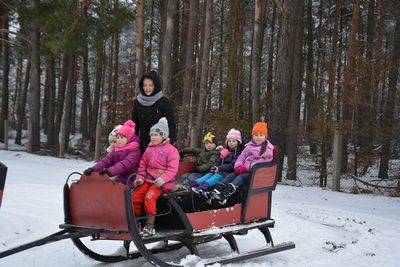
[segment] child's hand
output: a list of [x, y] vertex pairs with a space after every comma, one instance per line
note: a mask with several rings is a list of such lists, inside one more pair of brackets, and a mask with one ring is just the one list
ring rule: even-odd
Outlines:
[[134, 184], [135, 189], [137, 187], [138, 187], [144, 183], [145, 182], [141, 179], [136, 179], [133, 184]]
[[219, 151], [225, 148], [221, 145], [218, 146], [214, 149], [218, 151]]
[[219, 168], [216, 166], [212, 166], [214, 167], [211, 167], [210, 171], [214, 173], [215, 173], [219, 172]]
[[246, 167], [244, 165], [240, 165], [240, 166], [235, 167], [235, 172], [238, 174], [242, 174], [247, 172], [248, 171]]
[[157, 186], [160, 187], [165, 184], [165, 180], [163, 178], [159, 177], [160, 178], [156, 178], [155, 181], [154, 181]]
[[224, 159], [225, 158], [226, 158], [230, 153], [228, 149], [224, 149], [220, 151], [220, 157]]
[[90, 175], [93, 171], [93, 169], [92, 168], [88, 168], [82, 172], [86, 175]]
[[109, 174], [107, 168], [102, 168], [102, 170], [101, 168], [99, 172], [101, 175], [106, 174], [108, 175]]
[[262, 158], [266, 159], [270, 159], [274, 157], [272, 156], [274, 155], [264, 154], [263, 153]]

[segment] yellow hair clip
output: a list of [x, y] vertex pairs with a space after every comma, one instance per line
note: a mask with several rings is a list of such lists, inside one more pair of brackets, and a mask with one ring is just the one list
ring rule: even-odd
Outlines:
[[210, 132], [209, 132], [204, 136], [203, 141], [203, 142], [210, 141], [208, 142], [214, 143], [213, 138], [216, 136], [214, 135]]

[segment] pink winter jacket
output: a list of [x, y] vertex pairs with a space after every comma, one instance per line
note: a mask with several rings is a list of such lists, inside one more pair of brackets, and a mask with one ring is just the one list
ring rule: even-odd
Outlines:
[[256, 145], [253, 141], [251, 141], [245, 145], [245, 149], [242, 152], [238, 158], [235, 163], [235, 168], [239, 166], [245, 166], [249, 171], [255, 164], [260, 163], [269, 162], [273, 160], [273, 153], [274, 147], [268, 140], [266, 150], [263, 155], [267, 155], [271, 156], [270, 158], [266, 158], [264, 159], [260, 153], [261, 147], [260, 145]]
[[149, 183], [153, 183], [156, 178], [160, 178], [164, 179], [165, 183], [163, 186], [166, 189], [173, 190], [175, 183], [175, 177], [177, 173], [179, 165], [180, 156], [178, 150], [174, 146], [169, 143], [169, 139], [167, 141], [159, 145], [154, 146], [150, 143], [146, 149], [140, 161], [135, 180], [138, 179], [144, 180]]

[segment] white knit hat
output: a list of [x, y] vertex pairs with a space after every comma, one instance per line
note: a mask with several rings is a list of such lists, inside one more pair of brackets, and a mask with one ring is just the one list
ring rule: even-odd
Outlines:
[[151, 127], [149, 134], [155, 133], [159, 133], [164, 139], [167, 139], [169, 136], [169, 131], [168, 122], [166, 118], [164, 117], [162, 117], [156, 124]]

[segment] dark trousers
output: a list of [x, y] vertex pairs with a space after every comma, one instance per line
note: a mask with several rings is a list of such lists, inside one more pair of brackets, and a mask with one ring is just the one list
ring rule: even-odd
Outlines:
[[234, 172], [226, 176], [221, 182], [222, 183], [223, 183], [226, 185], [230, 183], [234, 184], [235, 186], [240, 187], [244, 184], [248, 183], [250, 181], [251, 175], [252, 174], [248, 173], [238, 174]]

